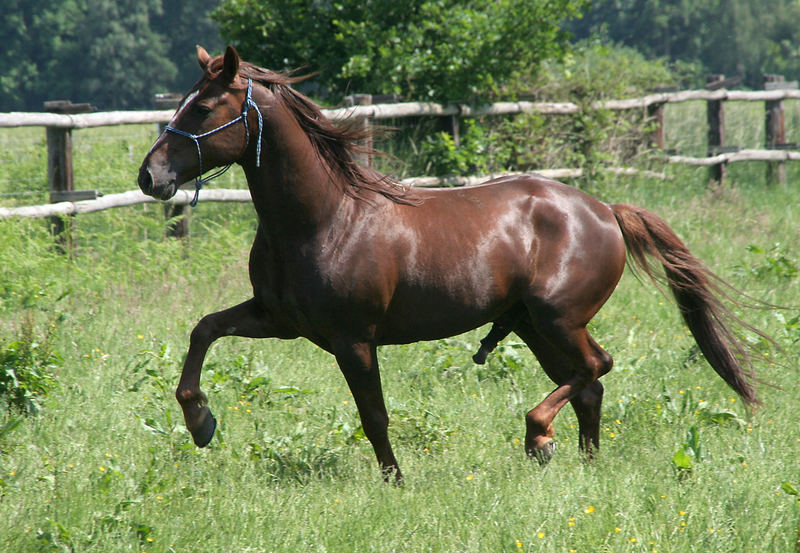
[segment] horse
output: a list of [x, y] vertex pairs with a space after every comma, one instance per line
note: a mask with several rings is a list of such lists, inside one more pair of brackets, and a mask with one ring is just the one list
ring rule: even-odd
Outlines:
[[406, 187], [357, 161], [364, 128], [334, 123], [323, 116], [318, 105], [291, 86], [301, 79], [242, 61], [233, 46], [214, 59], [199, 45], [196, 58], [204, 73], [144, 158], [137, 179], [143, 193], [165, 201], [194, 177], [199, 192], [204, 171], [237, 163], [244, 170], [259, 223], [249, 257], [249, 274], [254, 296], [240, 304], [203, 317], [194, 328], [175, 395], [196, 446], [208, 446], [217, 424], [200, 387], [201, 368], [210, 344], [223, 336], [292, 339], [302, 336], [333, 355], [353, 395], [365, 435], [371, 444], [385, 480], [404, 478], [388, 438], [389, 419], [384, 401], [376, 351], [379, 346], [440, 339], [494, 323], [475, 360], [481, 363], [497, 342], [513, 331], [530, 349], [556, 388], [525, 415], [525, 453], [545, 464], [554, 455], [554, 417], [569, 402], [577, 415], [580, 450], [589, 458], [597, 452], [604, 387], [599, 379], [612, 369], [613, 359], [587, 331], [587, 325], [615, 290], [627, 263], [656, 281], [665, 280], [694, 339], [712, 368], [749, 405], [757, 404], [755, 377], [745, 343], [733, 323], [742, 323], [721, 300], [729, 297], [725, 283], [696, 258], [663, 219], [639, 206], [603, 203], [578, 189], [534, 174], [500, 177], [475, 187], [428, 189]]

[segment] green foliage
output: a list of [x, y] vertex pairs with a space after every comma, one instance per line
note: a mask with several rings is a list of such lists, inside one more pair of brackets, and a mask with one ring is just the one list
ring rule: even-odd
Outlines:
[[0, 36], [4, 36], [4, 46], [0, 51], [0, 111], [41, 111], [44, 101], [67, 99], [77, 102], [89, 102], [101, 109], [151, 108], [154, 94], [176, 88], [183, 90], [196, 80], [197, 66], [192, 60], [194, 43], [201, 42], [214, 49], [221, 46], [215, 26], [207, 14], [217, 5], [217, 0], [190, 1], [186, 0], [92, 0], [57, 2], [42, 0], [5, 0], [0, 28]]
[[467, 4], [453, 0], [385, 0], [322, 2], [307, 3], [296, 0], [224, 0], [215, 14], [223, 36], [237, 47], [244, 58], [274, 70], [303, 68], [317, 73], [315, 94], [338, 100], [348, 91], [399, 94], [408, 100], [469, 101], [494, 96], [517, 73], [534, 74], [543, 60], [562, 56], [568, 37], [560, 28], [562, 21], [579, 15], [586, 3], [582, 0], [504, 0], [500, 2], [484, 0]]
[[452, 427], [444, 426], [452, 423], [444, 420], [436, 414], [426, 409], [411, 409], [407, 407], [398, 406], [391, 409], [389, 415], [395, 426], [398, 446], [414, 450], [427, 452], [444, 450], [446, 438], [455, 434], [456, 430]]
[[507, 167], [510, 160], [507, 151], [501, 143], [501, 136], [485, 126], [478, 124], [475, 120], [467, 119], [462, 126], [459, 145], [457, 144], [451, 134], [443, 131], [426, 136], [421, 144], [419, 157], [415, 161], [415, 170], [417, 174], [443, 176], [450, 175], [483, 174]]
[[[700, 400], [695, 407], [693, 413], [698, 420], [698, 424], [692, 425], [687, 432], [685, 441], [672, 457], [672, 464], [678, 475], [682, 479], [691, 475], [697, 464], [706, 459], [707, 455], [700, 439], [700, 428], [703, 426], [716, 425], [735, 424], [739, 430], [746, 428], [746, 424], [734, 410], [725, 408]], [[738, 456], [733, 459], [738, 462], [742, 462], [742, 458]]]
[[[786, 493], [793, 496], [800, 496], [800, 492], [789, 482], [785, 482], [781, 487], [782, 490]], [[797, 500], [800, 501], [800, 499]]]
[[[800, 58], [797, 47], [800, 36], [795, 22], [800, 18], [800, 4], [794, 0], [766, 0], [758, 3], [748, 0], [676, 2], [661, 0], [595, 0], [583, 19], [572, 24], [570, 28], [580, 37], [586, 37], [598, 32], [606, 33], [609, 38], [635, 48], [649, 57], [663, 57], [703, 65], [710, 72], [745, 76], [748, 86], [761, 88], [763, 73], [778, 73], [786, 75], [789, 80], [800, 77]], [[701, 85], [705, 76], [698, 71], [694, 85]]]
[[703, 457], [702, 449], [699, 437], [699, 432], [696, 426], [692, 426], [687, 433], [687, 437], [686, 441], [676, 453], [672, 456], [672, 464], [677, 471], [680, 478], [684, 478], [691, 474], [695, 463], [701, 461]]
[[593, 37], [575, 43], [563, 60], [549, 60], [544, 63], [541, 73], [533, 81], [522, 78], [513, 84], [519, 93], [533, 93], [539, 99], [558, 101], [573, 101], [581, 103], [604, 99], [613, 99], [642, 96], [653, 92], [657, 87], [674, 85], [684, 79], [686, 69], [680, 65], [671, 64], [664, 58], [650, 59], [634, 48], [597, 37]]
[[75, 551], [75, 544], [73, 541], [73, 537], [69, 529], [62, 524], [55, 520], [47, 519], [44, 524], [44, 528], [38, 528], [36, 538], [39, 545], [39, 550], [54, 553], [59, 553], [63, 551]]
[[339, 456], [345, 446], [354, 440], [358, 439], [350, 424], [339, 423], [329, 432], [324, 444], [319, 443], [319, 439], [309, 433], [306, 424], [300, 422], [292, 429], [287, 429], [286, 433], [279, 436], [264, 435], [261, 440], [252, 441], [249, 445], [249, 458], [263, 477], [279, 481], [287, 478], [305, 482], [312, 477], [318, 477], [322, 474], [336, 473]]
[[754, 245], [749, 245], [746, 249], [755, 256], [756, 260], [748, 265], [739, 267], [740, 270], [744, 270], [755, 278], [762, 279], [769, 277], [775, 277], [781, 279], [793, 279], [800, 275], [800, 271], [797, 261], [790, 256], [787, 247], [779, 243], [775, 243], [767, 250], [761, 247]]
[[776, 319], [782, 323], [783, 327], [783, 337], [790, 345], [794, 345], [800, 342], [800, 315], [797, 315], [788, 319], [780, 312], [776, 312]]
[[406, 171], [413, 175], [447, 175], [488, 174], [511, 169], [517, 171], [534, 171], [547, 168], [583, 168], [586, 174], [585, 181], [595, 183], [601, 178], [599, 168], [610, 165], [622, 166], [635, 162], [640, 155], [649, 151], [648, 134], [652, 129], [652, 123], [643, 118], [639, 112], [613, 112], [591, 106], [594, 101], [649, 93], [658, 86], [679, 79], [677, 72], [663, 61], [651, 61], [629, 48], [607, 44], [597, 41], [586, 41], [579, 44], [561, 62], [549, 61], [544, 64], [543, 70], [533, 81], [528, 74], [507, 84], [506, 93], [516, 96], [528, 95], [538, 100], [571, 101], [581, 106], [581, 111], [573, 115], [545, 116], [534, 113], [526, 113], [504, 118], [463, 119], [458, 145], [451, 133], [440, 131], [432, 133], [421, 139], [417, 154]]
[[62, 358], [52, 349], [53, 331], [51, 327], [42, 335], [35, 329], [31, 315], [25, 315], [20, 330], [20, 339], [4, 344], [0, 344], [0, 401], [25, 413], [35, 414], [39, 411], [41, 402], [56, 385], [55, 369], [62, 363]]
[[597, 168], [602, 165], [624, 165], [634, 162], [640, 154], [649, 150], [648, 136], [653, 124], [636, 112], [613, 112], [593, 107], [592, 102], [610, 98], [634, 97], [650, 93], [660, 85], [669, 84], [680, 78], [680, 71], [661, 60], [649, 60], [633, 49], [596, 40], [587, 40], [576, 44], [563, 61], [548, 61], [540, 75], [533, 81], [521, 79], [512, 85], [519, 95], [525, 92], [540, 101], [570, 101], [579, 105], [582, 110], [574, 115], [544, 117], [536, 114], [524, 114], [504, 123], [500, 128], [509, 156], [509, 166], [526, 168], [581, 167], [588, 171], [587, 181], [598, 179]]

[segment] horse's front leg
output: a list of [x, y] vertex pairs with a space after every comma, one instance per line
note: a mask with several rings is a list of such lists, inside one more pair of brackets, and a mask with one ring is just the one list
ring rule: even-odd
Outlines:
[[176, 397], [182, 408], [186, 425], [198, 447], [205, 447], [212, 440], [216, 427], [216, 421], [207, 405], [207, 398], [200, 388], [201, 369], [208, 349], [213, 342], [222, 336], [237, 336], [257, 338], [265, 338], [275, 335], [268, 316], [255, 300], [254, 298], [238, 305], [203, 317], [191, 333], [190, 345], [176, 392]]

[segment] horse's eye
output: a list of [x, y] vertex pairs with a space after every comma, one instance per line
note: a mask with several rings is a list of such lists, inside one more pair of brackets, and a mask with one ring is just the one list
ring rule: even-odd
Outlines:
[[194, 108], [195, 112], [202, 116], [206, 116], [211, 113], [212, 109], [206, 105], [200, 104], [195, 104]]

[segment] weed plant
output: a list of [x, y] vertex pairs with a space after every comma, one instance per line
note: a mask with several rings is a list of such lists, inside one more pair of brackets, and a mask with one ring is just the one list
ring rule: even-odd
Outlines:
[[[665, 167], [667, 179], [607, 178], [586, 185], [603, 200], [638, 204], [659, 213], [712, 269], [754, 298], [791, 309], [739, 310], [742, 316], [777, 339], [782, 352], [751, 339], [762, 352], [760, 395], [765, 405], [750, 413], [706, 364], [681, 322], [672, 300], [626, 273], [611, 299], [591, 324], [591, 331], [616, 360], [615, 369], [603, 378], [606, 388], [600, 453], [589, 463], [577, 452], [577, 419], [567, 406], [555, 423], [559, 448], [551, 463], [543, 468], [523, 455], [524, 414], [553, 388], [531, 354], [512, 334], [482, 367], [470, 361], [483, 329], [445, 340], [381, 348], [380, 359], [395, 451], [407, 477], [403, 488], [383, 483], [343, 378], [329, 355], [306, 341], [222, 339], [210, 349], [202, 382], [219, 421], [218, 434], [206, 450], [193, 446], [173, 394], [191, 330], [201, 316], [248, 298], [247, 255], [256, 224], [250, 205], [202, 204], [193, 210], [191, 238], [181, 241], [163, 238], [167, 222], [159, 205], [139, 206], [75, 217], [75, 249], [70, 257], [57, 253], [44, 220], [0, 221], [0, 345], [43, 343], [59, 363], [34, 355], [29, 362], [54, 380], [38, 398], [38, 413], [21, 414], [4, 395], [0, 412], [0, 551], [161, 552], [374, 551], [623, 552], [798, 551], [800, 440], [797, 395], [800, 292], [798, 234], [800, 175], [791, 166], [787, 186], [766, 186], [762, 164], [732, 165], [727, 187], [709, 190], [704, 169]], [[153, 134], [129, 156], [119, 144], [98, 145], [97, 170], [112, 188], [128, 188]], [[130, 161], [101, 164], [120, 150]]]

